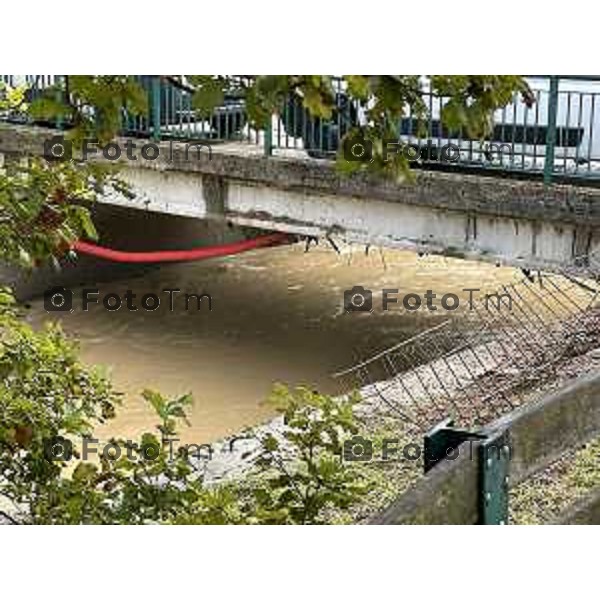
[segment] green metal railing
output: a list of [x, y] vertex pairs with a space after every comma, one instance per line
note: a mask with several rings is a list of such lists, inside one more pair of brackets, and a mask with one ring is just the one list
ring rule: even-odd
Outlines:
[[[547, 184], [559, 180], [600, 181], [600, 116], [596, 108], [600, 94], [600, 76], [532, 76], [528, 78], [536, 102], [527, 107], [517, 96], [509, 105], [495, 112], [493, 131], [485, 141], [469, 137], [465, 131], [449, 131], [440, 122], [441, 109], [447, 99], [431, 93], [424, 93], [429, 115], [426, 120], [418, 121], [407, 106], [407, 113], [397, 126], [399, 140], [415, 149], [410, 156], [418, 154], [417, 165], [426, 168], [495, 171], [543, 178]], [[333, 158], [342, 151], [341, 145], [345, 135], [364, 120], [365, 108], [347, 96], [342, 79], [334, 79], [336, 107], [330, 120], [312, 117], [304, 108], [300, 97], [290, 97], [279, 113], [263, 131], [250, 126], [243, 98], [235, 94], [226, 95], [224, 103], [208, 117], [201, 117], [193, 107], [192, 94], [184, 85], [178, 86], [173, 81], [155, 76], [136, 76], [148, 94], [149, 114], [134, 116], [123, 113], [122, 135], [155, 139], [204, 140], [216, 142], [242, 142], [260, 147], [265, 155], [306, 155], [322, 159]], [[43, 89], [60, 83], [60, 77], [32, 75], [20, 77], [0, 75], [0, 82], [12, 85], [23, 83], [28, 86], [28, 99], [35, 98]], [[0, 115], [3, 119], [24, 122], [23, 115]], [[452, 161], [444, 160], [443, 147], [452, 147]]]

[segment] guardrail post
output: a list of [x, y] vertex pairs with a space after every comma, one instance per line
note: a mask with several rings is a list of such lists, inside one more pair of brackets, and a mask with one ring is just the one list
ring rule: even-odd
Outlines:
[[152, 80], [151, 93], [151, 111], [152, 133], [152, 139], [159, 142], [161, 138], [161, 82], [160, 77], [154, 76]]
[[272, 156], [273, 152], [273, 142], [272, 119], [272, 114], [269, 118], [269, 121], [265, 129], [264, 136], [264, 152], [265, 156]]
[[558, 102], [559, 76], [550, 76], [549, 102], [548, 107], [548, 120], [546, 138], [546, 150], [544, 168], [544, 183], [548, 185], [552, 183], [552, 179], [554, 168], [556, 137], [556, 126]]

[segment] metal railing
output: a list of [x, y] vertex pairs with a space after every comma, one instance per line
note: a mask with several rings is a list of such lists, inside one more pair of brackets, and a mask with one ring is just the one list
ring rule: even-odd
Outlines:
[[[424, 98], [429, 112], [427, 119], [418, 120], [407, 106], [407, 115], [397, 124], [398, 140], [413, 148], [409, 156], [418, 167], [499, 172], [542, 177], [546, 183], [558, 180], [600, 181], [600, 76], [533, 76], [527, 78], [536, 101], [529, 107], [518, 97], [494, 114], [492, 130], [486, 141], [471, 137], [464, 130], [452, 131], [442, 125], [440, 118], [442, 108], [447, 99], [426, 91]], [[235, 141], [260, 146], [265, 154], [309, 156], [314, 158], [331, 159], [341, 152], [343, 138], [365, 119], [365, 107], [347, 96], [342, 79], [333, 79], [336, 105], [330, 120], [312, 117], [303, 106], [301, 97], [289, 97], [279, 115], [273, 116], [269, 127], [258, 129], [250, 126], [243, 95], [236, 93], [226, 95], [223, 103], [209, 116], [201, 116], [195, 108], [190, 90], [168, 79], [152, 76], [135, 76], [148, 94], [148, 114], [135, 116], [123, 114], [122, 135], [161, 139]], [[28, 88], [28, 99], [36, 98], [43, 89], [60, 83], [60, 77], [48, 75], [8, 76], [2, 75], [0, 82], [13, 86], [24, 83]], [[23, 115], [5, 115], [0, 118], [23, 122]], [[452, 149], [452, 160], [443, 152], [444, 147]]]

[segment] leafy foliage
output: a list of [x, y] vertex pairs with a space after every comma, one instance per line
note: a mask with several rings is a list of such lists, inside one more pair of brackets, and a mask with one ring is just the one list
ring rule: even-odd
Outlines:
[[[298, 98], [315, 119], [330, 119], [335, 113], [338, 90], [344, 89], [350, 100], [363, 108], [364, 121], [347, 131], [344, 137], [360, 137], [373, 143], [374, 159], [368, 163], [338, 160], [341, 171], [346, 172], [367, 168], [392, 177], [405, 177], [409, 172], [409, 161], [400, 151], [389, 158], [382, 147], [382, 140], [398, 139], [397, 126], [401, 118], [409, 114], [419, 122], [428, 117], [428, 106], [423, 97], [428, 93], [446, 98], [441, 114], [442, 122], [453, 131], [463, 129], [472, 137], [484, 138], [491, 130], [493, 112], [509, 103], [517, 93], [530, 106], [535, 99], [524, 79], [520, 76], [476, 75], [434, 75], [428, 76], [406, 75], [347, 75], [337, 79], [329, 75], [249, 75], [239, 76], [208, 75], [162, 76], [193, 94], [193, 105], [200, 117], [206, 118], [231, 95], [244, 100], [250, 121], [257, 128], [267, 127], [273, 114], [282, 114], [289, 98]], [[71, 76], [60, 79], [57, 85], [46, 90], [42, 98], [34, 101], [29, 110], [33, 116], [69, 121], [73, 127], [69, 135], [76, 141], [91, 134], [105, 143], [117, 134], [124, 112], [134, 115], [147, 113], [147, 94], [137, 77], [131, 76]]]
[[40, 97], [34, 100], [28, 111], [34, 118], [67, 121], [70, 125], [69, 135], [76, 144], [86, 137], [98, 138], [100, 145], [112, 141], [119, 129], [125, 112], [132, 116], [147, 112], [148, 100], [144, 90], [134, 77], [110, 75], [104, 76], [82, 75], [78, 76], [64, 76], [54, 85], [45, 89]]
[[[172, 400], [147, 389], [142, 395], [157, 412], [157, 433], [145, 432], [135, 443], [122, 439], [110, 439], [110, 446], [101, 446], [91, 437], [96, 426], [114, 417], [121, 398], [98, 370], [84, 366], [78, 361], [76, 344], [66, 338], [58, 326], [50, 325], [38, 333], [18, 318], [8, 292], [0, 294], [0, 512], [15, 522], [51, 524], [111, 523], [118, 524], [169, 523], [318, 523], [328, 508], [344, 508], [361, 496], [361, 487], [352, 471], [338, 457], [344, 435], [356, 430], [352, 409], [354, 401], [338, 401], [303, 389], [292, 395], [280, 387], [274, 395], [290, 429], [284, 433], [289, 447], [284, 449], [271, 437], [263, 439], [264, 453], [256, 467], [268, 469], [257, 479], [206, 487], [184, 446], [175, 452], [172, 443], [178, 422], [186, 420], [186, 410], [192, 402], [188, 394]], [[83, 454], [76, 445], [81, 438], [84, 451], [96, 450], [96, 461]], [[58, 454], [51, 454], [58, 444], [64, 450]]]
[[291, 391], [283, 386], [276, 386], [268, 402], [282, 415], [285, 426], [280, 439], [271, 434], [258, 438], [261, 451], [254, 461], [254, 466], [245, 479], [204, 488], [194, 488], [195, 497], [171, 522], [179, 524], [316, 524], [326, 522], [332, 511], [342, 512], [362, 499], [369, 489], [360, 472], [351, 465], [342, 461], [341, 455], [344, 440], [359, 430], [354, 411], [358, 397], [335, 399], [301, 387]]
[[257, 462], [257, 467], [265, 470], [253, 491], [255, 521], [266, 523], [289, 524], [317, 523], [323, 520], [328, 509], [348, 507], [359, 499], [367, 490], [356, 470], [342, 460], [343, 441], [358, 431], [353, 409], [358, 400], [357, 395], [346, 399], [337, 399], [300, 387], [292, 393], [283, 386], [276, 386], [270, 401], [282, 416], [286, 428], [282, 435], [283, 441], [270, 434], [261, 439], [263, 454]]
[[[98, 370], [86, 367], [77, 360], [75, 344], [67, 339], [57, 326], [48, 326], [43, 332], [36, 332], [17, 318], [5, 296], [0, 325], [0, 371], [2, 378], [0, 389], [0, 498], [4, 506], [8, 501], [10, 519], [25, 523], [134, 523], [165, 522], [185, 510], [189, 503], [207, 494], [186, 457], [172, 454], [164, 439], [146, 432], [135, 445], [120, 439], [110, 440], [113, 449], [119, 448], [120, 456], [103, 451], [97, 464], [83, 459], [78, 449], [51, 457], [50, 450], [58, 444], [67, 449], [83, 437], [90, 439], [96, 426], [114, 417], [120, 397]], [[170, 401], [155, 393], [147, 391], [143, 394], [154, 406], [160, 418], [158, 428], [162, 435], [173, 433], [173, 424], [191, 400], [188, 395]]]
[[[159, 437], [151, 433], [144, 433], [137, 444], [129, 444], [124, 440], [111, 440], [111, 444], [123, 451], [120, 457], [103, 452], [97, 463], [80, 460], [70, 471], [65, 468], [74, 464], [68, 459], [81, 459], [81, 453], [76, 449], [72, 454], [65, 452], [52, 459], [49, 451], [53, 445], [60, 444], [65, 448], [82, 437], [90, 438], [96, 425], [114, 417], [120, 398], [108, 381], [97, 370], [86, 367], [77, 360], [75, 344], [67, 339], [57, 326], [48, 326], [43, 332], [36, 332], [17, 319], [7, 300], [5, 295], [0, 324], [0, 371], [2, 378], [0, 389], [0, 499], [10, 504], [10, 519], [26, 523], [132, 523], [165, 522], [186, 509], [187, 503], [206, 493], [185, 456], [173, 456]], [[154, 392], [144, 392], [160, 416], [159, 430], [163, 435], [171, 433], [174, 421], [191, 401], [188, 396], [169, 401]]]
[[94, 424], [100, 423], [114, 414], [119, 397], [97, 370], [84, 368], [77, 359], [75, 345], [67, 340], [57, 326], [49, 326], [39, 334], [17, 318], [10, 302], [10, 295], [6, 291], [2, 293], [0, 311], [0, 497], [9, 500], [14, 509], [28, 512], [28, 518], [34, 518], [39, 497], [51, 492], [62, 471], [60, 464], [46, 459], [44, 440], [90, 433]]
[[69, 161], [50, 163], [42, 159], [31, 159], [24, 162], [10, 162], [0, 174], [0, 259], [27, 267], [33, 267], [50, 258], [56, 259], [64, 254], [75, 240], [81, 237], [96, 238], [96, 230], [90, 217], [89, 206], [101, 194], [109, 188], [129, 195], [127, 186], [110, 166], [89, 164], [85, 165]]
[[[402, 117], [410, 114], [419, 121], [429, 114], [423, 95], [430, 93], [448, 98], [442, 110], [442, 121], [453, 130], [465, 129], [471, 135], [483, 138], [491, 131], [493, 111], [506, 105], [517, 93], [530, 106], [534, 97], [521, 76], [469, 75], [462, 76], [366, 75], [347, 75], [342, 78], [341, 87], [346, 89], [350, 98], [364, 108], [365, 122], [349, 131], [345, 137], [360, 137], [373, 143], [373, 161], [367, 163], [338, 160], [339, 167], [344, 173], [367, 168], [392, 177], [405, 177], [409, 171], [409, 163], [401, 152], [389, 159], [384, 152], [381, 140], [398, 139], [397, 125]], [[257, 75], [240, 77], [222, 76], [186, 76], [195, 90], [195, 105], [202, 108], [203, 114], [208, 114], [223, 101], [226, 93], [233, 93], [245, 97], [250, 120], [257, 127], [267, 127], [272, 114], [281, 114], [289, 96], [301, 98], [303, 106], [316, 118], [330, 119], [336, 105], [336, 85], [333, 77], [325, 75]]]
[[6, 113], [11, 114], [20, 113], [24, 113], [28, 110], [28, 105], [25, 100], [26, 86], [20, 86], [12, 87], [3, 82], [0, 82], [0, 113]]
[[450, 97], [442, 109], [442, 118], [450, 129], [456, 131], [464, 128], [473, 136], [480, 135], [490, 130], [493, 126], [491, 118], [494, 110], [502, 107], [511, 102], [515, 93], [520, 93], [523, 100], [530, 107], [534, 101], [534, 97], [523, 79], [517, 76], [482, 76], [433, 76], [432, 81], [432, 87], [438, 94]]
[[[131, 190], [120, 177], [115, 167], [72, 160], [55, 162], [29, 157], [7, 158], [0, 172], [0, 259], [26, 267], [36, 266], [49, 259], [55, 260], [66, 253], [74, 241], [81, 237], [96, 238], [96, 232], [90, 216], [89, 205], [101, 194], [109, 190], [131, 197]], [[113, 77], [75, 76], [63, 79], [64, 90], [58, 84], [49, 88], [29, 105], [26, 101], [28, 89], [24, 86], [10, 87], [6, 84], [0, 85], [0, 111], [29, 113], [32, 117], [53, 119], [68, 118], [74, 127], [67, 134], [71, 143], [80, 141], [83, 136], [92, 135], [105, 142], [113, 138], [120, 127], [122, 111], [125, 107], [133, 114], [145, 109], [145, 96], [138, 85], [127, 77]]]

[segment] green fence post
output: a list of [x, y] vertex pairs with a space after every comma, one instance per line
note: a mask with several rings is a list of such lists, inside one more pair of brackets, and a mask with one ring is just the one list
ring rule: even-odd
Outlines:
[[436, 425], [425, 434], [424, 441], [424, 470], [426, 474], [443, 460], [455, 460], [458, 456], [458, 448], [465, 442], [478, 442], [477, 459], [479, 463], [478, 502], [479, 518], [478, 523], [486, 525], [493, 524], [506, 524], [508, 520], [508, 476], [512, 451], [509, 442], [509, 433], [504, 430], [489, 435], [485, 433], [455, 428], [451, 419], [447, 418]]
[[161, 79], [156, 75], [152, 80], [151, 92], [151, 110], [152, 132], [152, 139], [159, 142], [161, 138]]
[[488, 525], [504, 525], [508, 523], [509, 509], [509, 469], [512, 456], [508, 432], [504, 430], [482, 441], [478, 449], [480, 469], [479, 478], [479, 524]]
[[[66, 83], [66, 76], [62, 76], [62, 80], [58, 75], [55, 80], [57, 88], [56, 93], [56, 101], [61, 105], [65, 99], [66, 89], [64, 95], [61, 89], [61, 83]], [[63, 129], [63, 120], [61, 116], [57, 116], [55, 124], [57, 129]]]
[[552, 183], [552, 179], [554, 167], [556, 136], [556, 126], [558, 102], [559, 76], [550, 76], [549, 102], [548, 109], [548, 120], [546, 138], [546, 150], [544, 168], [544, 182], [547, 186]]
[[272, 156], [273, 152], [273, 141], [272, 120], [272, 116], [270, 116], [269, 121], [265, 129], [264, 138], [264, 152], [265, 156]]

